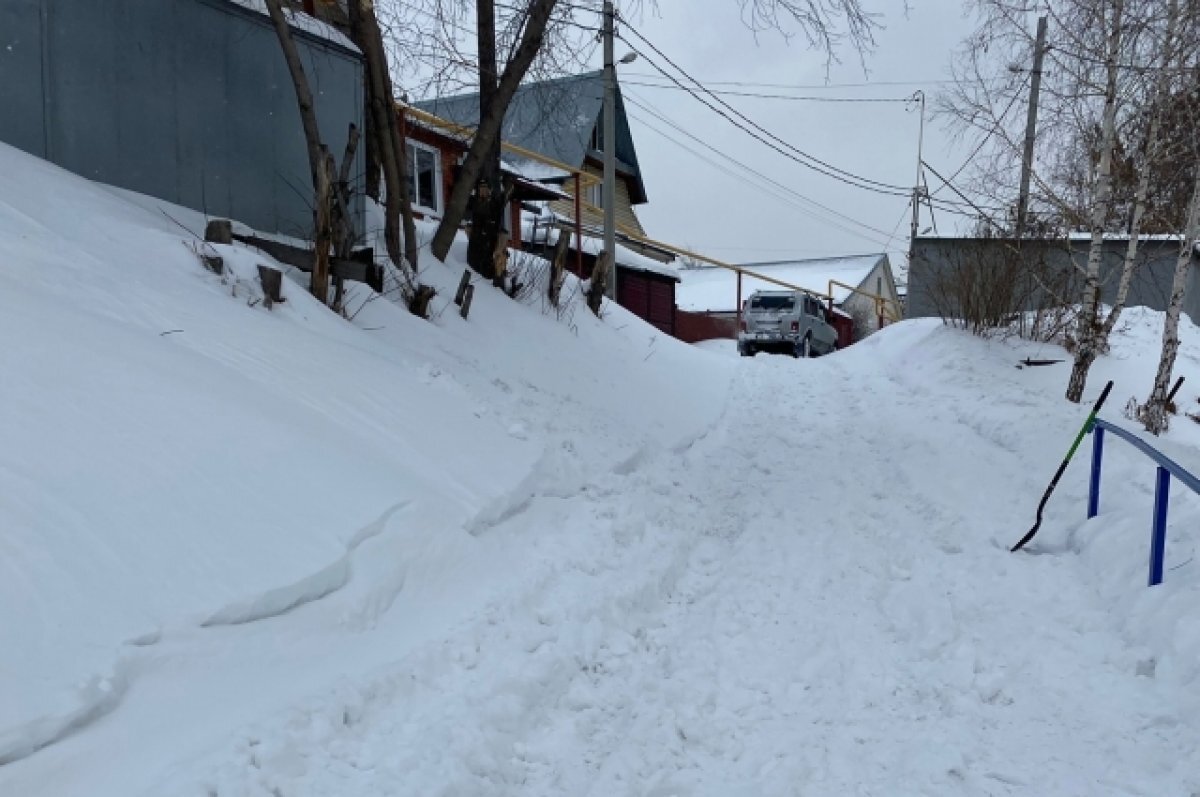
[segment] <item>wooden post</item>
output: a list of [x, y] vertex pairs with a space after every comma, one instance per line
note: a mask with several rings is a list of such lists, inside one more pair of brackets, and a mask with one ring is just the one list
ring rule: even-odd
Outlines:
[[472, 301], [474, 292], [474, 284], [467, 284], [465, 293], [463, 302], [462, 302], [460, 314], [463, 319], [467, 319]]
[[738, 270], [736, 273], [737, 291], [736, 303], [737, 323], [737, 327], [739, 334], [742, 328], [742, 271]]
[[268, 310], [276, 303], [284, 301], [282, 294], [282, 271], [263, 265], [258, 265], [257, 268], [260, 280], [264, 293], [264, 303]]
[[457, 306], [462, 306], [470, 283], [470, 269], [465, 269], [460, 281], [455, 297], [454, 301]]
[[553, 306], [558, 307], [567, 253], [570, 242], [570, 233], [564, 230], [560, 230], [559, 236], [556, 242], [551, 259], [548, 287], [548, 296]]
[[522, 248], [522, 235], [520, 205], [519, 201], [514, 200], [510, 202], [510, 246], [519, 250]]
[[574, 204], [576, 251], [576, 273], [578, 277], [583, 278], [582, 232], [581, 212], [582, 214], [581, 187], [581, 177], [580, 172], [576, 171], [574, 178], [575, 183]]
[[233, 243], [232, 222], [226, 219], [214, 219], [207, 222], [205, 230], [205, 241], [212, 243], [223, 244], [229, 245]]

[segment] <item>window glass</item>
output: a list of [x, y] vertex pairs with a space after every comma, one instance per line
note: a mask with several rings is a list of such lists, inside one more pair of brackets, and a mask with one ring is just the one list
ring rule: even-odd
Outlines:
[[754, 297], [751, 303], [751, 307], [755, 309], [774, 310], [789, 310], [794, 309], [795, 305], [793, 297], [789, 296], [776, 296], [766, 295]]
[[413, 204], [421, 208], [440, 213], [438, 190], [439, 157], [437, 152], [410, 142], [408, 146], [408, 168], [409, 174], [408, 185]]
[[436, 210], [436, 163], [434, 153], [422, 149], [416, 151], [417, 159], [416, 167], [418, 204]]

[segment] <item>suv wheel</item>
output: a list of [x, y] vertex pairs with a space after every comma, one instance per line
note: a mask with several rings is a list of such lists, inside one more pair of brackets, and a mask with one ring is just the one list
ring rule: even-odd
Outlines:
[[812, 357], [811, 338], [806, 335], [798, 345], [795, 356], [797, 357], [808, 358]]

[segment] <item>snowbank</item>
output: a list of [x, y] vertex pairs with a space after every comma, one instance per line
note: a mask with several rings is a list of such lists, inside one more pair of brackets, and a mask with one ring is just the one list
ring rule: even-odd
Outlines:
[[[447, 307], [462, 268], [463, 245], [444, 267], [426, 256], [422, 278], [438, 287], [433, 323], [422, 322], [359, 285], [351, 298], [352, 324], [319, 307], [299, 284], [285, 281], [286, 303], [266, 311], [255, 278], [257, 263], [279, 264], [247, 247], [218, 247], [229, 268], [223, 277], [205, 271], [193, 250], [203, 226], [201, 216], [142, 197], [138, 203], [8, 147], [0, 146], [0, 265], [7, 287], [0, 299], [0, 332], [9, 343], [1, 352], [0, 517], [5, 555], [0, 558], [0, 604], [13, 608], [0, 631], [0, 762], [21, 757], [114, 708], [131, 681], [128, 661], [183, 632], [274, 617], [343, 588], [354, 578], [353, 551], [374, 535], [456, 536], [547, 487], [532, 476], [549, 471], [562, 490], [585, 478], [581, 461], [617, 465], [643, 449], [689, 438], [716, 416], [722, 385], [684, 387], [688, 349], [615, 309], [606, 323], [576, 309], [569, 325], [480, 285], [469, 322]], [[639, 406], [627, 399], [639, 391], [678, 393], [672, 407]], [[676, 347], [678, 357], [648, 356]]]

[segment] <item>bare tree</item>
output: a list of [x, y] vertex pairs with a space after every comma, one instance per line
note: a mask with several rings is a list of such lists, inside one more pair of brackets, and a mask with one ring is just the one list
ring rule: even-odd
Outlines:
[[[473, 219], [474, 223], [493, 224], [490, 215], [494, 213], [500, 190], [498, 182], [499, 168], [499, 135], [505, 114], [513, 96], [542, 45], [546, 29], [558, 0], [531, 0], [519, 43], [497, 80], [494, 50], [488, 57], [489, 62], [480, 61], [480, 90], [481, 114], [475, 136], [464, 160], [450, 197], [446, 201], [443, 216], [432, 242], [431, 251], [439, 260], [444, 260], [473, 195], [477, 196], [475, 208], [489, 214], [488, 219]], [[494, 48], [494, 10], [490, 0], [479, 0], [478, 22], [482, 42], [490, 36]], [[492, 276], [489, 262], [477, 261], [473, 266], [486, 276]]]
[[875, 46], [874, 34], [880, 27], [878, 16], [865, 10], [860, 0], [738, 0], [741, 7], [744, 21], [756, 33], [775, 30], [790, 38], [793, 26], [799, 28], [811, 47], [827, 54], [827, 64], [836, 61], [839, 50], [847, 45], [861, 56]]
[[[1074, 362], [1066, 393], [1068, 400], [1079, 402], [1091, 364], [1105, 349], [1120, 316], [1138, 260], [1139, 239], [1153, 185], [1152, 169], [1168, 160], [1167, 148], [1160, 144], [1173, 64], [1185, 28], [1174, 0], [1050, 0], [1036, 8], [1050, 17], [1051, 43], [1042, 75], [1038, 152], [1033, 171], [1035, 191], [1031, 205], [1039, 211], [1039, 229], [1086, 230], [1091, 234], [1086, 263], [1080, 270], [1082, 296], [1074, 336]], [[982, 23], [956, 62], [957, 86], [940, 104], [962, 130], [983, 129], [992, 153], [976, 170], [977, 186], [1002, 205], [1012, 201], [1014, 165], [1021, 155], [1018, 118], [1005, 117], [1023, 93], [1030, 43], [1030, 6], [1020, 0], [976, 0]], [[1107, 232], [1125, 232], [1128, 240], [1112, 307], [1106, 315], [1101, 305], [1101, 261]], [[1008, 62], [1007, 75], [998, 82], [994, 78], [996, 62]], [[1132, 153], [1126, 143], [1140, 137], [1142, 142]]]
[[[385, 240], [390, 259], [399, 268], [406, 259], [409, 268], [415, 271], [418, 264], [418, 248], [408, 185], [409, 179], [406, 146], [400, 134], [394, 105], [395, 99], [382, 33], [375, 11], [373, 0], [350, 0], [348, 7], [351, 38], [364, 54], [365, 66], [367, 132], [369, 153], [367, 171], [368, 194], [379, 201], [378, 176], [382, 171], [384, 183], [385, 213]], [[401, 258], [401, 219], [403, 223], [404, 258]]]
[[[415, 0], [405, 5], [392, 2], [394, 28], [406, 32], [424, 24], [426, 37], [407, 36], [399, 46], [408, 49], [403, 59], [432, 74], [424, 89], [437, 85], [440, 94], [454, 77], [470, 70], [478, 80], [480, 111], [478, 127], [430, 248], [436, 258], [443, 259], [470, 206], [472, 229], [469, 262], [485, 276], [494, 276], [493, 255], [505, 195], [499, 179], [499, 130], [514, 92], [528, 73], [544, 77], [565, 72], [570, 64], [583, 65], [594, 41], [588, 34], [599, 25], [582, 23], [574, 15], [599, 11], [599, 0], [560, 4], [555, 0], [527, 0], [514, 6], [498, 28], [493, 0], [474, 0], [475, 53], [463, 44], [467, 36], [467, 0]], [[847, 42], [861, 53], [873, 45], [873, 33], [880, 25], [874, 16], [864, 10], [860, 0], [739, 0], [747, 24], [756, 32], [774, 28], [789, 37], [797, 27], [813, 44], [832, 58], [838, 47]], [[498, 52], [509, 51], [500, 72]], [[633, 6], [640, 8], [643, 0], [633, 0]]]
[[1200, 169], [1196, 170], [1193, 191], [1189, 205], [1187, 230], [1182, 238], [1164, 323], [1163, 341], [1159, 365], [1151, 394], [1145, 405], [1139, 408], [1138, 416], [1148, 432], [1159, 434], [1168, 428], [1167, 395], [1179, 346], [1179, 320], [1193, 256], [1200, 244]]
[[1100, 154], [1091, 214], [1091, 238], [1085, 275], [1081, 310], [1078, 320], [1072, 372], [1069, 378], [1066, 394], [1068, 400], [1077, 403], [1081, 400], [1088, 372], [1101, 348], [1100, 299], [1100, 266], [1103, 253], [1105, 225], [1111, 194], [1111, 165], [1116, 132], [1118, 76], [1118, 58], [1120, 53], [1125, 11], [1124, 0], [1113, 0], [1110, 18], [1100, 9], [1100, 18], [1105, 23], [1108, 42], [1104, 57], [1105, 79], [1104, 109], [1102, 117]]
[[307, 147], [312, 182], [314, 190], [314, 233], [315, 261], [311, 276], [311, 292], [321, 303], [327, 303], [330, 266], [330, 250], [333, 234], [333, 225], [330, 211], [334, 178], [330, 165], [331, 157], [327, 148], [321, 141], [312, 93], [288, 24], [279, 0], [266, 0], [267, 8], [277, 34], [292, 80], [297, 99]]

